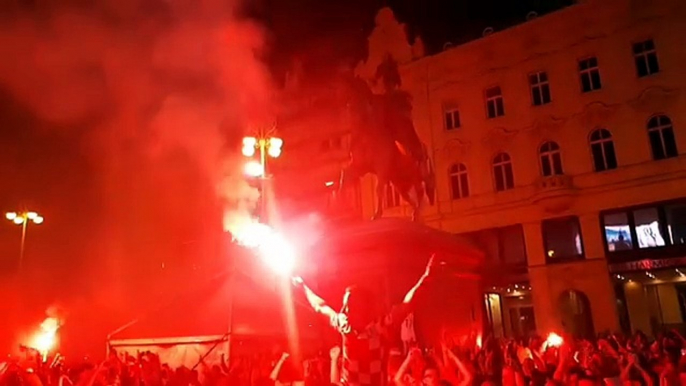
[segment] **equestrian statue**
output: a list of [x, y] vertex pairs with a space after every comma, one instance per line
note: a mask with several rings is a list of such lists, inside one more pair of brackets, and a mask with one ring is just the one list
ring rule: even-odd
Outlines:
[[374, 94], [366, 81], [356, 77], [350, 77], [347, 82], [347, 104], [351, 125], [350, 162], [341, 172], [339, 191], [347, 187], [353, 179], [358, 179], [369, 173], [375, 174], [377, 182], [376, 188], [377, 198], [374, 219], [380, 218], [383, 213], [383, 197], [388, 186], [392, 185], [404, 200], [413, 207], [412, 220], [417, 221], [425, 196], [433, 206], [435, 190], [435, 175], [427, 147], [418, 137], [413, 124], [411, 114], [412, 105], [410, 94], [400, 89], [400, 77], [397, 64], [390, 56], [377, 68], [376, 81], [383, 82], [384, 94]]

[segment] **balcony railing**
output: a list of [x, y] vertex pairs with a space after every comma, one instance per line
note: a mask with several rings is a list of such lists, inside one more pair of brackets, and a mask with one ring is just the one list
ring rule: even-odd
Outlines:
[[573, 203], [576, 193], [576, 189], [573, 183], [573, 177], [566, 175], [556, 175], [539, 178], [535, 184], [535, 191], [531, 202], [541, 205], [547, 212], [555, 213], [563, 211], [569, 208]]

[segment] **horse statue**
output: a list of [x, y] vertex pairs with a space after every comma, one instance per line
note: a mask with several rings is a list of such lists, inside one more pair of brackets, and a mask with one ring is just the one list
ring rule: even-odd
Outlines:
[[380, 218], [383, 214], [383, 197], [388, 186], [392, 185], [404, 200], [413, 207], [412, 220], [417, 221], [425, 196], [433, 206], [435, 190], [435, 175], [427, 147], [421, 141], [417, 135], [411, 118], [411, 103], [409, 94], [398, 89], [399, 76], [392, 72], [393, 64], [384, 63], [379, 68], [387, 64], [391, 70], [390, 75], [383, 76], [386, 92], [382, 94], [374, 94], [366, 82], [358, 78], [349, 79], [349, 93], [348, 106], [351, 126], [350, 163], [342, 170], [338, 191], [342, 190], [353, 180], [358, 179], [369, 173], [374, 174], [377, 178], [377, 201], [373, 219]]

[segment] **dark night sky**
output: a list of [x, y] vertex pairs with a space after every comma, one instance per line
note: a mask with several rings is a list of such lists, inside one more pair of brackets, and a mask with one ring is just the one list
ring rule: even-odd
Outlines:
[[374, 15], [381, 6], [391, 6], [400, 21], [406, 23], [411, 35], [418, 34], [423, 38], [429, 52], [437, 52], [448, 41], [456, 44], [480, 37], [484, 28], [491, 26], [497, 30], [522, 22], [530, 11], [535, 11], [541, 14], [572, 4], [575, 0], [345, 0], [265, 0], [255, 8], [255, 13], [264, 20], [273, 33], [275, 54], [281, 60], [293, 54], [309, 50], [312, 45], [333, 44], [336, 48], [332, 53], [346, 59], [364, 54], [366, 39], [374, 25]]

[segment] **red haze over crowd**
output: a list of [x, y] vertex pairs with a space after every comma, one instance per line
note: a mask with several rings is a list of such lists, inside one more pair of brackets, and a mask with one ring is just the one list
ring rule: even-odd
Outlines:
[[[3, 193], [0, 202], [4, 211], [28, 203], [45, 215], [44, 228], [29, 231], [23, 284], [15, 284], [7, 271], [0, 282], [4, 310], [0, 336], [1, 351], [14, 344], [16, 328], [37, 325], [45, 318], [45, 308], [58, 303], [69, 311], [70, 321], [65, 325], [63, 342], [76, 350], [102, 348], [105, 334], [152, 306], [155, 299], [168, 297], [201, 278], [226, 247], [222, 229], [222, 212], [227, 205], [256, 199], [255, 192], [239, 179], [238, 144], [246, 129], [274, 120], [270, 113], [272, 92], [268, 71], [261, 61], [265, 48], [265, 30], [244, 16], [239, 0], [104, 0], [91, 2], [73, 1], [38, 1], [30, 6], [4, 6], [6, 15], [0, 23], [0, 87], [17, 125], [3, 130], [11, 140], [3, 142]], [[16, 231], [4, 223], [0, 235], [2, 257], [15, 258]], [[11, 149], [19, 147], [36, 156], [30, 159]]]

